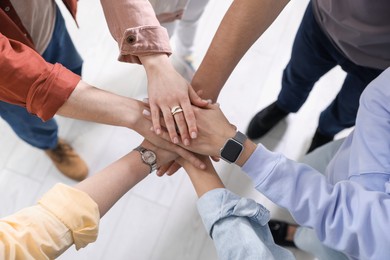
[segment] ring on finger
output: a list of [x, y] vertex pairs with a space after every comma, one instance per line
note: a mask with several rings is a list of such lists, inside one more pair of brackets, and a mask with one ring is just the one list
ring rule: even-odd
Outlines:
[[172, 115], [173, 116], [178, 113], [183, 112], [183, 109], [179, 106], [175, 106], [171, 109], [171, 113]]

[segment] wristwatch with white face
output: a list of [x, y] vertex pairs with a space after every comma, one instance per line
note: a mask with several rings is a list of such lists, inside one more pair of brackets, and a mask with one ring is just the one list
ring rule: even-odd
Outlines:
[[226, 142], [225, 144], [220, 151], [220, 157], [229, 163], [235, 163], [241, 154], [244, 148], [244, 143], [247, 138], [248, 137], [239, 131], [237, 131], [235, 136], [233, 138], [229, 138]]
[[146, 164], [150, 166], [150, 173], [157, 169], [157, 158], [156, 154], [152, 151], [145, 148], [141, 146], [139, 146], [133, 150], [140, 152], [142, 161]]

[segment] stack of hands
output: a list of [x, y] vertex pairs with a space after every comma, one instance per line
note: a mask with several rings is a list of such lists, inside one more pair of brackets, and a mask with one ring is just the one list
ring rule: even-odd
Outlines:
[[[143, 147], [156, 153], [157, 159], [157, 176], [173, 175], [182, 165], [184, 168], [195, 167], [204, 171], [210, 163], [207, 157], [211, 157], [215, 161], [219, 161], [221, 150], [229, 139], [234, 137], [237, 131], [235, 126], [229, 122], [221, 110], [218, 103], [211, 104], [211, 101], [202, 100], [190, 87], [191, 91], [196, 97], [196, 101], [200, 106], [190, 105], [185, 109], [180, 105], [171, 106], [169, 113], [157, 113], [158, 117], [153, 117], [154, 113], [148, 98], [144, 100], [142, 114], [153, 126], [150, 127], [150, 135], [145, 136], [146, 140], [142, 144]], [[243, 145], [243, 151], [235, 162], [237, 165], [242, 166], [256, 148], [255, 144], [246, 139]]]
[[[183, 159], [199, 169], [206, 169], [206, 161], [200, 159], [199, 155], [211, 156], [213, 160], [218, 161], [220, 157], [220, 150], [230, 138], [234, 137], [236, 133], [236, 127], [228, 122], [217, 103], [213, 104], [211, 100], [201, 99], [202, 91], [196, 92], [193, 88], [173, 67], [166, 55], [156, 55], [148, 55], [139, 57], [145, 69], [148, 80], [148, 96], [137, 110], [142, 110], [143, 118], [137, 117], [136, 122], [130, 127], [146, 138], [150, 143], [144, 142], [143, 147], [155, 152], [157, 156], [157, 175], [161, 176], [165, 174], [170, 175], [176, 172], [180, 168], [179, 157]], [[235, 163], [241, 165], [246, 161], [248, 152], [255, 149], [255, 145], [248, 141], [243, 153]], [[168, 154], [167, 161], [163, 156]], [[161, 149], [172, 153], [164, 153]]]

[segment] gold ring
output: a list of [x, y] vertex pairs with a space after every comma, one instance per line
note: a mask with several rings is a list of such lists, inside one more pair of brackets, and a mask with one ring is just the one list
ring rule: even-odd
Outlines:
[[179, 106], [175, 106], [171, 109], [171, 113], [172, 115], [173, 116], [178, 113], [183, 112], [183, 109]]

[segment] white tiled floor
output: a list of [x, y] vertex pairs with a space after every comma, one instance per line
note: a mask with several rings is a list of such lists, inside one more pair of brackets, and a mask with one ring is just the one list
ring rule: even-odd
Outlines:
[[[73, 247], [64, 253], [61, 259], [83, 259], [188, 260], [208, 260], [217, 259], [212, 242], [205, 232], [195, 207], [196, 197], [189, 180], [184, 172], [180, 171], [171, 177], [158, 178], [154, 176], [149, 177], [125, 195], [102, 220], [98, 241], [77, 252]], [[282, 71], [288, 60], [293, 39], [306, 5], [308, 1], [292, 1], [266, 33], [253, 46], [234, 71], [222, 92], [219, 101], [226, 115], [240, 130], [245, 131], [250, 118], [259, 110], [274, 101], [279, 90]], [[85, 61], [84, 78], [87, 82], [119, 94], [139, 98], [146, 97], [146, 81], [142, 66], [116, 62], [117, 48], [106, 27], [99, 1], [79, 1], [79, 30], [69, 16], [65, 15], [68, 27]], [[5, 122], [0, 120], [0, 195], [1, 201], [0, 216], [9, 215], [21, 208], [31, 205], [45, 192], [57, 182], [61, 182], [72, 185], [74, 182], [61, 175], [41, 151], [31, 147], [19, 140]], [[342, 70], [336, 69], [322, 78], [299, 113], [291, 115], [260, 141], [270, 149], [281, 152], [291, 159], [297, 159], [305, 153], [317, 124], [319, 113], [336, 94], [343, 78]], [[88, 163], [92, 174], [129, 151], [142, 140], [133, 130], [57, 117], [60, 128], [60, 135], [69, 141]], [[201, 21], [196, 44], [196, 63], [199, 64], [223, 15], [232, 1], [211, 0]], [[221, 162], [216, 166], [228, 188], [241, 195], [251, 197], [269, 207], [275, 217], [284, 218], [285, 214], [266, 199], [253, 190], [251, 182], [238, 168]], [[298, 259], [311, 259], [311, 257], [298, 251], [294, 251]]]

